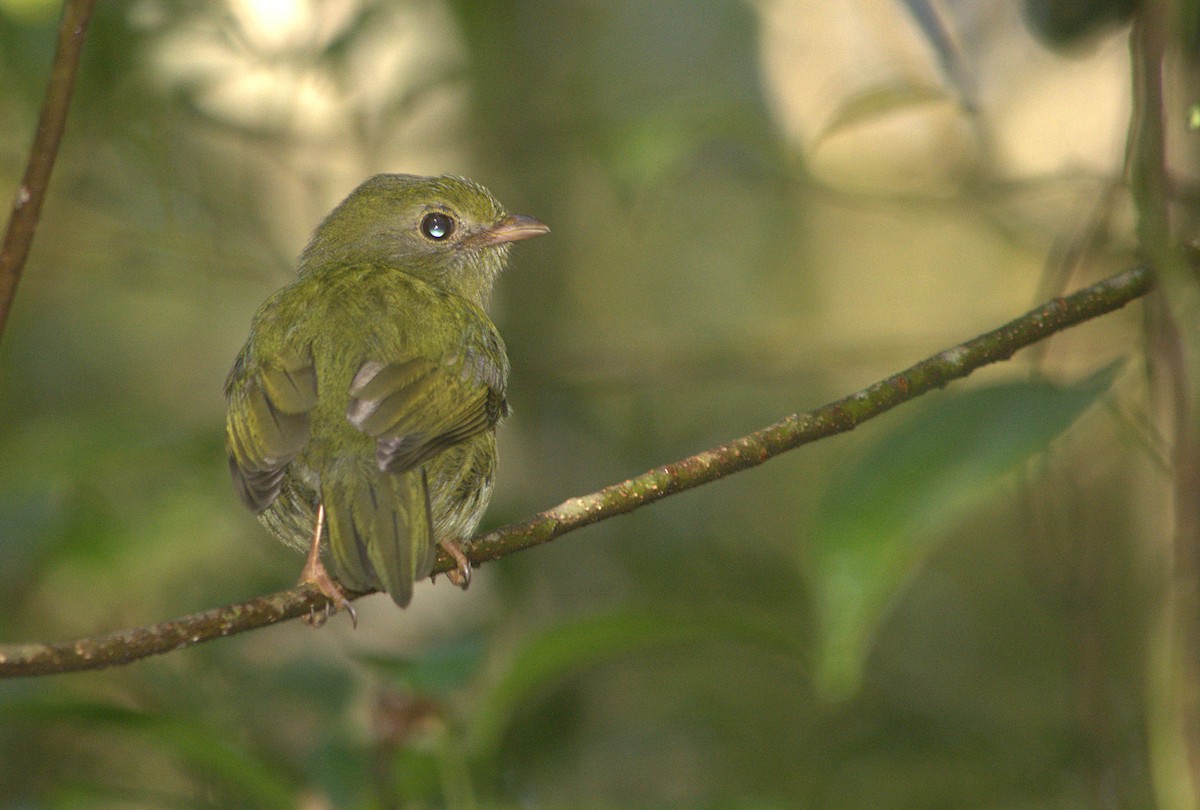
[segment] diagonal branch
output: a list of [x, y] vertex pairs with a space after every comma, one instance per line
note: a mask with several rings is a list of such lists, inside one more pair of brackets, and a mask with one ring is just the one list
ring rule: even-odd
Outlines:
[[59, 29], [55, 55], [39, 121], [24, 175], [14, 197], [10, 218], [0, 248], [0, 337], [4, 332], [20, 278], [28, 257], [40, 215], [43, 202], [64, 129], [80, 57], [94, 0], [66, 0]]
[[[845, 432], [909, 400], [961, 378], [986, 365], [1010, 358], [1015, 352], [1070, 327], [1118, 309], [1149, 292], [1155, 284], [1149, 267], [1133, 267], [1066, 297], [1054, 299], [999, 328], [941, 352], [871, 386], [809, 412], [793, 414], [764, 429], [570, 501], [477, 538], [465, 549], [472, 562], [481, 563], [544, 543], [577, 529], [763, 463], [782, 453], [822, 438]], [[0, 677], [20, 677], [100, 668], [125, 663], [325, 609], [326, 598], [307, 586], [154, 625], [71, 642], [0, 645]], [[434, 573], [447, 572], [456, 564], [440, 551]]]

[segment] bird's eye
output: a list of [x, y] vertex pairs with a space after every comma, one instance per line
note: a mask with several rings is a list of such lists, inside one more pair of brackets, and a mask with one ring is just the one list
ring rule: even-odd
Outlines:
[[455, 221], [448, 213], [434, 212], [424, 216], [420, 224], [420, 230], [427, 238], [437, 241], [441, 241], [447, 238], [453, 233], [455, 226]]

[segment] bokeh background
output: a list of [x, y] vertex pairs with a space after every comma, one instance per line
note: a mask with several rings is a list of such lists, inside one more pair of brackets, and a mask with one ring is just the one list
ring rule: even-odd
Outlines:
[[[259, 302], [291, 277], [293, 262], [314, 224], [363, 178], [380, 171], [465, 174], [486, 184], [511, 210], [543, 218], [553, 236], [517, 246], [492, 308], [511, 355], [513, 416], [501, 427], [501, 476], [485, 530], [842, 396], [1135, 260], [1131, 210], [1122, 176], [1130, 108], [1129, 2], [550, 0], [111, 0], [98, 4], [56, 173], [0, 357], [0, 642], [68, 639], [157, 621], [290, 587], [302, 560], [270, 539], [232, 494], [223, 453], [223, 380]], [[469, 592], [426, 582], [403, 613], [381, 596], [360, 600], [358, 630], [341, 615], [316, 632], [297, 621], [106, 671], [0, 683], [0, 807], [1192, 807], [1170, 689], [1164, 606], [1169, 593], [1170, 473], [1147, 391], [1140, 304], [1074, 330], [843, 436], [479, 569]], [[0, 0], [0, 189], [17, 187], [53, 49], [58, 6], [44, 0]], [[1185, 87], [1170, 112], [1174, 175], [1182, 188], [1190, 176]]]

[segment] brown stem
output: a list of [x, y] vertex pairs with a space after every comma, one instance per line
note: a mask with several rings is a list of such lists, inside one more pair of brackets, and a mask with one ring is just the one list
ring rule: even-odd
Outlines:
[[[1012, 354], [1059, 331], [1117, 309], [1147, 293], [1155, 284], [1149, 267], [1136, 266], [1064, 298], [1056, 298], [997, 329], [939, 353], [865, 389], [805, 413], [794, 414], [766, 428], [587, 495], [571, 499], [547, 511], [489, 533], [463, 546], [468, 557], [477, 564], [555, 539], [563, 534], [760, 464], [777, 455], [826, 436], [844, 432], [911, 399], [966, 376], [982, 366], [1009, 358]], [[313, 587], [304, 587], [155, 625], [77, 641], [0, 646], [0, 677], [19, 677], [99, 668], [131, 661], [300, 616], [325, 607], [326, 599]], [[456, 562], [440, 549], [434, 573], [451, 571]]]
[[1148, 360], [1164, 433], [1171, 447], [1173, 542], [1164, 637], [1170, 640], [1169, 685], [1158, 699], [1169, 701], [1160, 715], [1172, 717], [1178, 739], [1165, 740], [1161, 747], [1180, 753], [1190, 782], [1164, 792], [1179, 795], [1180, 806], [1195, 806], [1200, 800], [1200, 657], [1200, 497], [1200, 442], [1197, 438], [1200, 382], [1195, 376], [1200, 347], [1193, 328], [1200, 299], [1195, 270], [1178, 262], [1174, 251], [1168, 177], [1168, 95], [1163, 72], [1183, 54], [1172, 53], [1176, 4], [1165, 1], [1141, 4], [1131, 32], [1131, 56], [1133, 109], [1127, 147], [1130, 188], [1137, 215], [1138, 246], [1160, 271], [1161, 288], [1146, 308]]
[[27, 261], [67, 117], [81, 53], [94, 0], [66, 0], [60, 24], [55, 54], [38, 125], [23, 178], [14, 196], [12, 210], [0, 249], [0, 338], [4, 332], [22, 272]]

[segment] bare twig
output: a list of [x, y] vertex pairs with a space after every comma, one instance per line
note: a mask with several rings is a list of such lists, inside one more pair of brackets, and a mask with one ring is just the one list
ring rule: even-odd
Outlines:
[[[1064, 298], [1056, 298], [993, 331], [941, 352], [867, 388], [809, 412], [791, 415], [764, 429], [587, 495], [570, 499], [556, 507], [477, 538], [464, 549], [472, 562], [481, 563], [544, 543], [577, 529], [763, 463], [782, 453], [827, 436], [842, 433], [909, 400], [968, 375], [980, 367], [1009, 358], [1012, 354], [1057, 332], [1119, 308], [1145, 294], [1153, 287], [1153, 275], [1147, 266], [1136, 266]], [[91, 669], [129, 662], [324, 609], [327, 600], [315, 590], [305, 587], [151, 626], [70, 642], [0, 646], [0, 677], [17, 677]], [[434, 572], [446, 572], [456, 564], [441, 552]]]
[[0, 249], [0, 337], [4, 333], [19, 281], [30, 251], [50, 177], [65, 125], [80, 57], [94, 0], [66, 0], [60, 24], [55, 55], [40, 117], [23, 178], [14, 196], [12, 210]]

